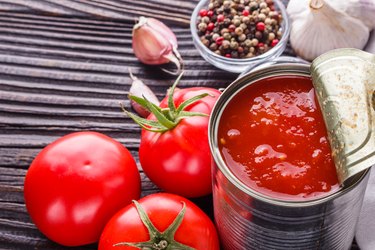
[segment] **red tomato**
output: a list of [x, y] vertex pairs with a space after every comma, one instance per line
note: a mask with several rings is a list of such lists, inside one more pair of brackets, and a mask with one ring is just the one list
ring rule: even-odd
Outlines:
[[130, 153], [123, 145], [107, 136], [94, 132], [76, 132], [60, 138], [43, 149], [33, 161], [27, 173], [24, 185], [24, 194], [26, 207], [33, 221], [42, 233], [55, 242], [68, 246], [77, 246], [97, 242], [106, 223], [119, 209], [129, 204], [134, 199], [138, 199], [140, 195], [140, 176], [135, 162]]
[[[162, 133], [148, 131], [144, 129], [142, 131], [139, 153], [140, 162], [145, 173], [157, 186], [167, 192], [173, 193], [187, 197], [197, 197], [209, 194], [212, 190], [211, 185], [211, 155], [208, 140], [208, 127], [209, 117], [195, 116], [182, 119], [177, 126], [170, 130]], [[177, 90], [174, 94], [173, 98], [176, 108], [185, 101], [200, 94], [207, 93], [211, 95], [203, 98], [191, 105], [186, 107], [183, 111], [200, 112], [209, 115], [221, 91], [211, 88], [197, 87]], [[168, 96], [161, 102], [160, 107], [164, 108], [168, 107]], [[146, 119], [151, 120], [155, 120], [155, 116], [152, 114]]]
[[[140, 214], [137, 210], [135, 204], [129, 205], [117, 213], [107, 224], [101, 236], [98, 250], [107, 250], [112, 249], [116, 250], [137, 249], [141, 246], [147, 246], [147, 241], [151, 240], [150, 243], [159, 245], [160, 249], [188, 249], [186, 248], [174, 248], [172, 244], [184, 245], [197, 250], [216, 250], [220, 249], [217, 233], [213, 223], [205, 213], [192, 202], [182, 197], [176, 195], [165, 193], [157, 193], [145, 197], [139, 200], [139, 205], [145, 212], [146, 216], [154, 227], [156, 234], [150, 233], [145, 225], [140, 218]], [[176, 231], [171, 233], [169, 237], [178, 243], [170, 243], [174, 241], [164, 236], [169, 235], [172, 224], [176, 227]], [[174, 223], [180, 212], [182, 220], [180, 224]], [[137, 243], [138, 248], [131, 246], [127, 246], [123, 243]], [[184, 203], [186, 206], [185, 214], [183, 212]], [[153, 239], [152, 235], [161, 236]], [[148, 249], [157, 249], [155, 246]]]

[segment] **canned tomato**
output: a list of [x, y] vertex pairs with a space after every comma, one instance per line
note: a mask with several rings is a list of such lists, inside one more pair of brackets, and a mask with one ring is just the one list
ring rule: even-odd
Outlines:
[[354, 238], [355, 228], [361, 208], [368, 177], [368, 170], [355, 175], [344, 187], [339, 186], [321, 113], [315, 95], [310, 76], [309, 66], [302, 64], [279, 64], [256, 70], [237, 79], [223, 92], [211, 114], [209, 129], [209, 138], [213, 159], [213, 184], [214, 216], [224, 249], [349, 249]]

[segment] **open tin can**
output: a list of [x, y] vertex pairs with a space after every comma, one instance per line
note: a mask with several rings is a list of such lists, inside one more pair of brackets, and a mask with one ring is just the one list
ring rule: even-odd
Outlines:
[[284, 63], [261, 68], [242, 76], [226, 88], [217, 102], [211, 115], [209, 127], [209, 141], [213, 158], [213, 189], [214, 211], [215, 220], [222, 243], [223, 249], [336, 249], [341, 250], [350, 248], [354, 237], [356, 225], [361, 208], [368, 179], [368, 170], [362, 171], [348, 181], [345, 186], [336, 191], [325, 196], [304, 200], [282, 200], [270, 197], [250, 188], [237, 178], [222, 158], [219, 148], [218, 130], [222, 114], [228, 102], [242, 90], [253, 83], [270, 77], [281, 76], [295, 76], [310, 77], [310, 69], [309, 65], [297, 63]]

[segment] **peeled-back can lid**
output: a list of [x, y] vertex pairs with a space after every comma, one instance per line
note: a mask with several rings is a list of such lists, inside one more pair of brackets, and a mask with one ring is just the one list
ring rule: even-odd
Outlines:
[[337, 49], [326, 53], [317, 58], [313, 61], [310, 69], [319, 104], [321, 108], [327, 129], [333, 157], [335, 164], [340, 184], [342, 184], [349, 178], [375, 164], [375, 55], [355, 49]]

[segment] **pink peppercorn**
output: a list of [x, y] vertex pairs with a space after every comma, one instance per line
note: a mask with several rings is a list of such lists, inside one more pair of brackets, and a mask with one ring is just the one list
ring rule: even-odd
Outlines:
[[206, 9], [202, 9], [199, 11], [199, 15], [202, 17], [207, 16], [208, 13]]
[[217, 22], [219, 22], [219, 23], [224, 21], [225, 18], [224, 15], [220, 14], [217, 16]]
[[207, 16], [210, 17], [212, 17], [214, 14], [214, 12], [210, 10], [210, 11], [207, 12]]
[[233, 24], [229, 25], [228, 29], [230, 32], [234, 32], [236, 28], [237, 27]]
[[273, 47], [277, 45], [279, 41], [278, 39], [273, 39], [271, 43], [272, 48]]
[[242, 15], [244, 16], [248, 16], [249, 15], [249, 11], [245, 9], [245, 10], [242, 11]]
[[227, 53], [229, 54], [225, 54], [225, 57], [230, 58], [231, 58], [231, 54]]
[[218, 37], [215, 42], [216, 42], [217, 45], [221, 45], [223, 43], [224, 39], [223, 37]]
[[265, 24], [262, 22], [258, 22], [256, 25], [256, 29], [259, 31], [264, 31], [265, 29]]
[[214, 22], [213, 24], [212, 22], [207, 25], [207, 30], [212, 31], [215, 27]]
[[258, 43], [258, 46], [259, 48], [264, 47], [264, 43]]

